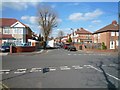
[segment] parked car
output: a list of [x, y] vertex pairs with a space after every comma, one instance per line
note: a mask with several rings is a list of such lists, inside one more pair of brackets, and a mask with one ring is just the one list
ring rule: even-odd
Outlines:
[[68, 46], [70, 46], [70, 44], [64, 44], [63, 47], [64, 49], [68, 49]]
[[68, 45], [68, 50], [71, 51], [76, 51], [76, 47], [72, 45], [70, 45], [69, 47]]
[[13, 43], [3, 43], [0, 47], [0, 51], [5, 52], [9, 52], [10, 50], [10, 45], [15, 46], [15, 44]]

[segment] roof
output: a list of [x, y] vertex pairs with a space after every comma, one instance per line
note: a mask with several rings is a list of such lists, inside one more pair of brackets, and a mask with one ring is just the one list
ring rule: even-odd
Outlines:
[[115, 21], [112, 21], [112, 23], [100, 29], [95, 32], [94, 33], [94, 34], [99, 33], [110, 31], [119, 31], [119, 24], [118, 26], [117, 21], [113, 20]]
[[83, 28], [79, 28], [81, 29], [76, 29], [78, 30], [74, 32], [77, 34], [92, 34], [92, 33], [88, 31]]
[[6, 26], [10, 27], [12, 25], [17, 22], [19, 22], [26, 27], [28, 27], [28, 26], [22, 23], [16, 19], [12, 18], [0, 18], [0, 27], [5, 27]]

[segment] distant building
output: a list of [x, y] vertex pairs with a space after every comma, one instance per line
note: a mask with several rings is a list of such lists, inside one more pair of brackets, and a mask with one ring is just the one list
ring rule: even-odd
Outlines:
[[32, 30], [26, 25], [22, 23], [16, 19], [12, 18], [0, 18], [0, 23], [1, 21], [0, 26], [0, 44], [7, 42], [13, 42], [17, 45], [20, 45], [22, 43], [27, 43], [29, 38], [30, 40], [32, 37]]
[[81, 29], [77, 29], [77, 31], [75, 31], [71, 34], [70, 34], [73, 42], [78, 43], [92, 43], [92, 33], [88, 31], [83, 28], [79, 28]]
[[118, 26], [117, 21], [113, 20], [115, 21], [112, 21], [112, 23], [100, 29], [93, 33], [94, 36], [93, 41], [95, 43], [100, 43], [104, 42], [107, 47], [107, 49], [117, 49], [118, 47], [118, 43], [119, 39], [118, 41], [119, 33], [119, 24]]

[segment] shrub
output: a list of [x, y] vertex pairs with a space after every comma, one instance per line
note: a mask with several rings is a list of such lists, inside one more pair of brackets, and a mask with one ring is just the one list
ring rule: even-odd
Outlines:
[[103, 50], [107, 49], [107, 45], [106, 47], [104, 42], [102, 42], [102, 48]]
[[69, 39], [68, 38], [67, 42], [72, 42], [72, 40], [70, 36]]

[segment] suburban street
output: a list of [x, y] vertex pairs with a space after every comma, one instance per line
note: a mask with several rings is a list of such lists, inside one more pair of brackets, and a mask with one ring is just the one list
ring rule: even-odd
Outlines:
[[[42, 53], [34, 54], [10, 55], [6, 55], [2, 56], [2, 69], [0, 73], [2, 76], [2, 80], [3, 84], [10, 88], [108, 88], [112, 87], [117, 88], [120, 81], [120, 79], [118, 77], [118, 58], [117, 53], [104, 53], [88, 52], [80, 51], [72, 52], [62, 49], [54, 49], [52, 50], [47, 50], [46, 52]], [[43, 68], [49, 68], [49, 71], [45, 73], [43, 73]]]

